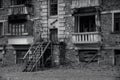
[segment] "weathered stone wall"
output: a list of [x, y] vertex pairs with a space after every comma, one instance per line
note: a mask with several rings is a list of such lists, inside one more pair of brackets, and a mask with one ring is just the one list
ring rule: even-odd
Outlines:
[[104, 11], [117, 10], [119, 10], [120, 9], [120, 5], [118, 4], [120, 4], [120, 0], [103, 0], [105, 1], [102, 0], [102, 2], [101, 6]]
[[[112, 13], [108, 13], [106, 14], [102, 14], [101, 17], [101, 24], [103, 35], [104, 36], [103, 39], [104, 44], [107, 46], [113, 47], [120, 46], [119, 44], [120, 40], [120, 35], [118, 34], [114, 34], [114, 32], [112, 32], [112, 28], [114, 27], [112, 20]], [[119, 0], [110, 1], [112, 0], [105, 0], [102, 4], [103, 11], [110, 11], [108, 10], [112, 11], [119, 10], [120, 8], [120, 4], [119, 6], [120, 2]]]
[[74, 28], [74, 16], [72, 16], [72, 11], [71, 7], [72, 3], [72, 0], [64, 0], [66, 5], [65, 6], [65, 15], [66, 13], [65, 20], [65, 33], [67, 33], [63, 35], [65, 35], [66, 51], [66, 55], [65, 53], [66, 59], [66, 64], [74, 66], [79, 64], [78, 50], [74, 49], [77, 47], [73, 44], [72, 39], [72, 35]]
[[103, 38], [102, 36], [103, 45], [103, 49], [104, 49], [101, 53], [102, 57], [100, 61], [101, 62], [103, 63], [101, 64], [111, 64], [109, 63], [114, 64], [114, 49], [120, 49], [120, 35], [119, 34], [115, 34], [112, 30], [114, 26], [112, 21], [113, 19], [112, 13], [114, 15], [113, 13], [114, 13], [115, 10], [119, 10], [120, 8], [120, 4], [119, 6], [120, 2], [119, 0], [110, 1], [112, 0], [105, 0], [104, 2], [103, 0], [101, 7], [102, 7], [102, 11], [113, 11], [113, 12], [109, 12], [104, 14], [101, 14], [101, 24], [102, 32]]
[[102, 50], [100, 54], [102, 55], [100, 56], [102, 57], [98, 58], [98, 63], [101, 65], [114, 65], [114, 51], [111, 49], [104, 49], [106, 50]]

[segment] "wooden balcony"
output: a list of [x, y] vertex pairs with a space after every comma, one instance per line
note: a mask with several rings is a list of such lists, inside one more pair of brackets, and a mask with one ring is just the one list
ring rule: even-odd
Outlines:
[[98, 32], [85, 32], [81, 33], [73, 33], [72, 36], [73, 43], [77, 44], [88, 43], [98, 43], [101, 39], [101, 38]]
[[87, 7], [99, 6], [100, 4], [100, 0], [73, 0], [72, 3], [72, 8], [76, 8]]
[[28, 14], [28, 8], [24, 5], [12, 5], [14, 6], [10, 6], [8, 15], [12, 15], [23, 14]]

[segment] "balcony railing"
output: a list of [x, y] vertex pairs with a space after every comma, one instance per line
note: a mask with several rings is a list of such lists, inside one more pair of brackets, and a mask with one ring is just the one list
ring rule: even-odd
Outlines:
[[24, 5], [14, 5], [10, 7], [9, 10], [9, 15], [24, 14], [28, 14], [28, 10], [26, 6]]
[[25, 24], [9, 24], [8, 28], [8, 32], [7, 35], [10, 36], [32, 36], [33, 34], [33, 28], [32, 24], [27, 23]]
[[100, 4], [100, 0], [73, 0], [72, 3], [72, 8], [77, 8], [86, 7], [99, 6]]
[[77, 44], [81, 43], [79, 44], [84, 43], [98, 43], [101, 39], [101, 38], [98, 32], [84, 32], [86, 33], [82, 32], [84, 33], [73, 33], [72, 36], [73, 43]]

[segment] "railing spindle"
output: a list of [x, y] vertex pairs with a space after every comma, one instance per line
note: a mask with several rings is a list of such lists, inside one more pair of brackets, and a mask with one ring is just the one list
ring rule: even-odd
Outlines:
[[86, 32], [84, 33], [74, 33], [72, 39], [73, 39], [73, 43], [95, 43], [99, 41], [100, 41], [100, 37], [98, 33], [99, 32]]

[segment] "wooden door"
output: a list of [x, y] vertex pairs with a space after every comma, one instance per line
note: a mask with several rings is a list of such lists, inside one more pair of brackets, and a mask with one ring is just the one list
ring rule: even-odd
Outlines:
[[57, 42], [58, 40], [58, 29], [56, 28], [52, 29], [50, 29], [50, 40], [53, 42]]

